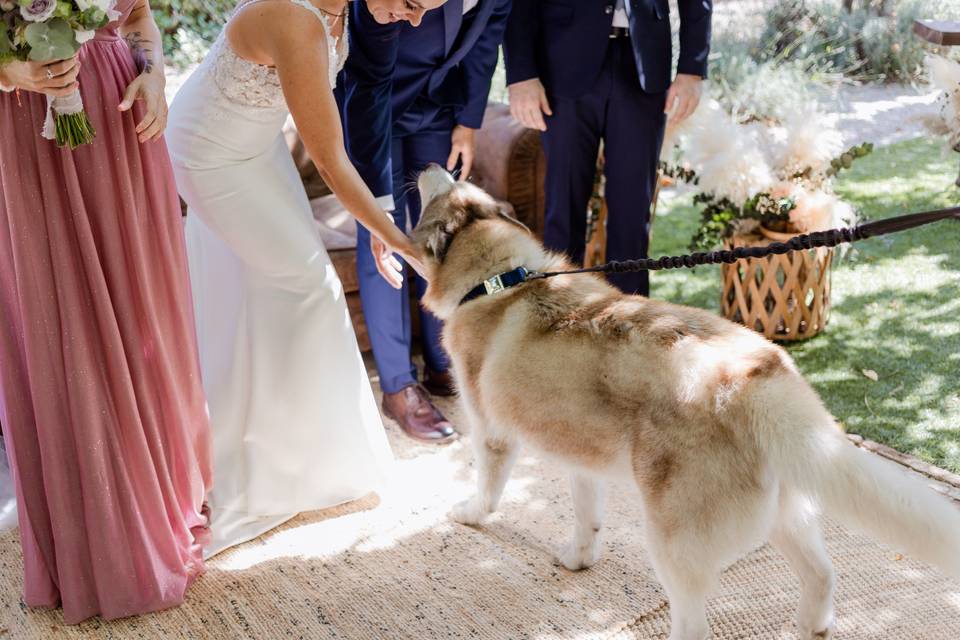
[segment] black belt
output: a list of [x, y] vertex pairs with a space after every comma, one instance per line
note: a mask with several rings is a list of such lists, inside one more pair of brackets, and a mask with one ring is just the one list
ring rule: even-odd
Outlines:
[[630, 35], [629, 29], [625, 27], [615, 27], [617, 26], [611, 28], [609, 38], [614, 39], [616, 38], [629, 37]]

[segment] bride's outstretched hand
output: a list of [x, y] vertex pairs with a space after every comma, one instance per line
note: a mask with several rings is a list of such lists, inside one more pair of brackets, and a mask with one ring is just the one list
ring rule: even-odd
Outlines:
[[414, 244], [408, 242], [406, 246], [397, 249], [397, 251], [412, 268], [423, 278], [429, 282], [429, 278], [420, 253], [413, 245]]
[[399, 260], [393, 255], [393, 251], [389, 246], [376, 236], [371, 235], [371, 248], [378, 270], [381, 275], [390, 285], [396, 289], [400, 289], [403, 282], [403, 267]]
[[402, 241], [398, 241], [395, 246], [391, 247], [375, 235], [371, 235], [371, 248], [380, 274], [393, 287], [399, 289], [403, 282], [403, 264], [394, 256], [394, 252], [398, 254], [409, 264], [414, 268], [417, 273], [424, 277], [426, 272], [419, 253], [405, 235]]

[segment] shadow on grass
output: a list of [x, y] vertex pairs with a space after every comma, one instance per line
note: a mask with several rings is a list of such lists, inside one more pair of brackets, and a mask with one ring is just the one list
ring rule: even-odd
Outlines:
[[[960, 473], [960, 287], [960, 221], [949, 220], [897, 234], [857, 243], [835, 266], [833, 278], [833, 310], [825, 333], [805, 342], [785, 345], [838, 419], [850, 430]], [[960, 202], [960, 191], [952, 184], [956, 177], [956, 154], [946, 154], [940, 141], [915, 140], [879, 149], [838, 179], [837, 192], [871, 220], [954, 205]], [[719, 266], [652, 274], [652, 296], [673, 302], [719, 311], [720, 288]], [[693, 208], [690, 193], [667, 193], [657, 217], [651, 255], [684, 253], [699, 223], [699, 213]], [[876, 383], [861, 373], [866, 369], [879, 373]]]
[[[941, 300], [960, 300], [960, 285], [952, 284], [940, 288], [936, 299], [925, 293], [907, 293], [897, 290], [884, 290], [867, 294], [846, 295], [834, 311], [834, 317], [849, 315], [851, 322], [831, 322], [824, 333], [804, 343], [787, 346], [799, 366], [817, 389], [832, 412], [851, 431], [925, 458], [938, 465], [957, 471], [960, 467], [960, 404], [957, 400], [958, 361], [949, 356], [960, 352], [960, 331], [957, 327], [959, 305], [943, 306]], [[898, 308], [911, 310], [908, 317], [899, 312], [857, 323], [856, 312], [875, 307], [888, 307], [891, 299], [896, 299]], [[863, 370], [875, 371], [880, 378], [875, 382], [864, 375]], [[909, 316], [923, 315], [924, 322], [911, 322]]]

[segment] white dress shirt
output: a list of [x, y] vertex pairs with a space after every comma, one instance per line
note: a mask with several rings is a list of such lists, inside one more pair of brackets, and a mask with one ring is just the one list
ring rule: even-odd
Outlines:
[[[617, 0], [613, 20], [612, 27], [618, 27], [629, 28], [629, 2], [626, 0]], [[469, 0], [464, 0], [465, 4]]]

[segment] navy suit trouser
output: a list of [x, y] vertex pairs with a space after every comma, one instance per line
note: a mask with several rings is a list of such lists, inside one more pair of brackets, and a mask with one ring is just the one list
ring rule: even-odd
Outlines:
[[[607, 208], [607, 261], [647, 257], [650, 226], [650, 211], [665, 123], [665, 92], [647, 93], [642, 90], [629, 38], [610, 39], [601, 73], [592, 89], [578, 98], [549, 97], [553, 115], [546, 120], [547, 130], [542, 137], [547, 165], [545, 187], [546, 205], [544, 239], [548, 248], [565, 253], [579, 265], [585, 254], [587, 209], [592, 192], [600, 141], [604, 142]], [[649, 272], [613, 274], [610, 281], [624, 292], [649, 295]]]
[[[411, 359], [412, 336], [410, 298], [410, 278], [408, 273], [400, 290], [393, 289], [379, 274], [370, 247], [370, 232], [358, 224], [357, 266], [362, 307], [374, 357], [380, 377], [380, 383], [384, 393], [395, 393], [417, 381], [417, 370]], [[398, 227], [405, 230], [414, 228], [419, 220], [421, 205], [416, 183], [417, 176], [430, 162], [445, 166], [451, 150], [451, 135], [454, 124], [444, 124], [401, 136], [394, 135], [392, 145], [393, 193], [395, 208], [392, 214]], [[449, 366], [449, 360], [441, 345], [442, 322], [421, 306], [420, 311], [422, 346], [426, 366], [436, 372], [445, 372]], [[418, 301], [423, 297], [427, 283], [417, 275], [414, 279]]]

